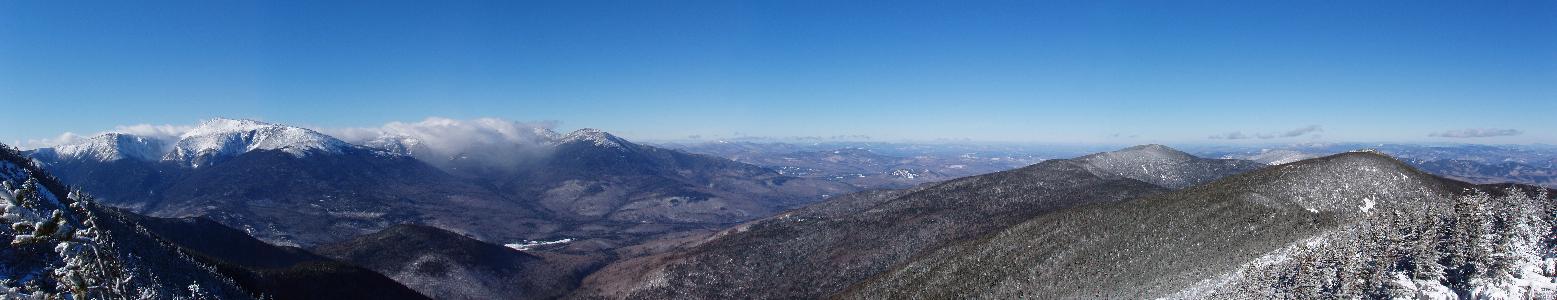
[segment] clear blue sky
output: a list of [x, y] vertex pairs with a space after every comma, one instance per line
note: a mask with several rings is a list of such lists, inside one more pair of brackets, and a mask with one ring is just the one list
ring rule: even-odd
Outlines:
[[[0, 1], [0, 142], [54, 137], [62, 132], [92, 133], [127, 124], [187, 124], [217, 115], [323, 127], [368, 127], [391, 121], [417, 121], [429, 116], [560, 121], [563, 128], [599, 127], [633, 138], [866, 135], [881, 139], [1135, 143], [1155, 141], [1216, 142], [1211, 135], [1279, 136], [1265, 141], [1430, 141], [1557, 144], [1557, 1], [1011, 1], [863, 2], [841, 1], [518, 1], [431, 3], [437, 1]], [[1428, 137], [1431, 133], [1470, 129], [1520, 135], [1459, 139]], [[1313, 125], [1323, 130], [1283, 139], [1281, 133]]]

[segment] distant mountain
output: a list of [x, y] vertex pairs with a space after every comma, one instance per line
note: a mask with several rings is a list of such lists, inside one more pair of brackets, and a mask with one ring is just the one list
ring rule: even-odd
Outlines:
[[129, 159], [147, 161], [159, 160], [165, 147], [163, 141], [121, 133], [107, 133], [92, 137], [78, 143], [38, 149], [33, 155], [39, 158], [52, 161], [67, 160], [81, 160], [110, 161]]
[[671, 145], [690, 152], [717, 156], [776, 170], [782, 175], [842, 182], [864, 189], [893, 188], [907, 188], [920, 184], [1013, 169], [1033, 164], [1043, 159], [1033, 155], [959, 148], [942, 149], [931, 146], [916, 147], [909, 145], [842, 144], [835, 148], [815, 149], [832, 144], [814, 145], [799, 145], [772, 143], [729, 142], [692, 145]]
[[550, 299], [560, 297], [572, 289], [587, 271], [592, 270], [595, 260], [556, 254], [533, 255], [502, 246], [486, 243], [455, 233], [432, 227], [413, 225], [397, 225], [379, 232], [340, 243], [318, 247], [319, 253], [374, 269], [437, 299]]
[[223, 119], [219, 118], [206, 121], [182, 135], [163, 159], [177, 162], [196, 168], [208, 165], [246, 153], [265, 150], [285, 152], [296, 157], [300, 157], [315, 153], [338, 154], [358, 147], [312, 130], [296, 127], [273, 124], [250, 120]]
[[[1436, 280], [1398, 285], [1391, 283], [1402, 265], [1387, 260], [1373, 267], [1360, 267], [1375, 255], [1394, 252], [1356, 248], [1346, 241], [1368, 237], [1393, 235], [1396, 230], [1368, 230], [1390, 224], [1382, 216], [1426, 216], [1457, 211], [1468, 214], [1474, 206], [1494, 204], [1462, 198], [1480, 193], [1502, 193], [1503, 186], [1478, 186], [1428, 175], [1392, 158], [1372, 152], [1351, 152], [1276, 166], [1169, 193], [1101, 205], [1079, 207], [1042, 215], [995, 233], [939, 249], [850, 288], [841, 298], [1006, 298], [1039, 295], [1056, 298], [1240, 298], [1288, 295], [1299, 298], [1333, 295], [1442, 295], [1424, 286], [1441, 284]], [[1267, 266], [1288, 264], [1292, 259], [1307, 265], [1290, 264], [1294, 273], [1258, 273]], [[1294, 259], [1308, 253], [1342, 253], [1325, 261]], [[1336, 274], [1371, 274], [1332, 287]], [[1464, 280], [1464, 273], [1435, 274], [1446, 283]], [[1482, 219], [1449, 218], [1465, 224], [1489, 224]], [[1497, 209], [1476, 215], [1503, 215]], [[1444, 247], [1460, 247], [1449, 238]], [[1354, 262], [1358, 267], [1339, 267]], [[1453, 260], [1430, 262], [1452, 264]]]
[[78, 299], [266, 299], [270, 298], [307, 299], [343, 298], [422, 299], [420, 295], [378, 274], [295, 250], [279, 248], [255, 240], [244, 234], [208, 221], [183, 222], [144, 217], [100, 206], [88, 196], [66, 191], [62, 184], [8, 146], [0, 145], [0, 217], [7, 225], [0, 229], [0, 237], [9, 243], [0, 252], [0, 299], [51, 299], [68, 297]]
[[648, 236], [675, 231], [700, 228], [713, 224], [728, 224], [768, 216], [780, 211], [857, 190], [849, 185], [830, 181], [786, 176], [769, 169], [710, 156], [693, 154], [635, 143], [601, 130], [585, 128], [565, 134], [542, 131], [522, 133], [528, 140], [516, 145], [493, 145], [499, 149], [477, 148], [457, 153], [441, 152], [425, 146], [417, 138], [390, 134], [373, 139], [368, 143], [415, 156], [465, 180], [489, 187], [500, 194], [534, 206], [549, 220], [556, 221], [560, 230], [552, 233], [552, 239], [573, 238], [582, 241], [578, 245], [600, 245], [607, 248], [635, 243]]
[[1496, 145], [1419, 145], [1397, 144], [1301, 144], [1253, 149], [1224, 147], [1213, 150], [1199, 151], [1203, 155], [1218, 157], [1253, 160], [1269, 164], [1281, 164], [1311, 158], [1345, 152], [1354, 149], [1372, 149], [1395, 157], [1427, 172], [1473, 183], [1521, 183], [1557, 187], [1557, 148], [1534, 146]]
[[533, 168], [522, 169], [506, 179], [494, 182], [496, 186], [519, 197], [533, 197], [542, 207], [560, 216], [577, 220], [606, 220], [623, 222], [690, 223], [722, 223], [737, 222], [767, 216], [787, 208], [822, 200], [825, 196], [843, 194], [855, 190], [848, 185], [825, 181], [784, 176], [768, 169], [718, 158], [636, 144], [601, 131], [583, 129], [567, 135], [556, 144], [552, 153]]
[[278, 244], [309, 246], [346, 239], [403, 223], [432, 224], [456, 229], [491, 240], [518, 240], [549, 229], [549, 222], [527, 204], [515, 201], [480, 186], [463, 181], [413, 158], [353, 149], [338, 154], [299, 156], [277, 150], [259, 150], [234, 157], [220, 163], [190, 170], [176, 182], [161, 191], [158, 201], [145, 206], [142, 211], [154, 216], [177, 217], [205, 216]]
[[1217, 171], [1226, 176], [1240, 169], [1223, 167], [1236, 162], [1178, 157], [1181, 152], [1160, 146], [1132, 148], [1073, 159], [1057, 159], [1014, 170], [961, 178], [908, 190], [870, 191], [843, 196], [764, 219], [742, 224], [695, 244], [686, 250], [617, 262], [590, 276], [578, 293], [583, 297], [651, 299], [683, 297], [698, 298], [820, 298], [836, 293], [861, 279], [883, 272], [911, 259], [957, 241], [978, 237], [1034, 217], [1069, 208], [1109, 203], [1168, 191], [1168, 189], [1131, 178], [1137, 173], [1111, 173], [1107, 162], [1155, 163], [1146, 167], [1167, 178], [1203, 178], [1199, 175], [1171, 173]]
[[1084, 163], [1087, 169], [1101, 176], [1116, 176], [1138, 180], [1169, 188], [1179, 189], [1207, 182], [1230, 175], [1259, 169], [1266, 165], [1244, 160], [1230, 159], [1211, 159], [1196, 157], [1187, 153], [1161, 145], [1152, 144], [1132, 147], [1117, 151], [1088, 155], [1075, 159]]
[[1538, 185], [1549, 187], [1557, 187], [1557, 160], [1546, 162], [1523, 163], [1510, 161], [1502, 162], [1481, 162], [1472, 160], [1452, 159], [1441, 159], [1443, 160], [1410, 161], [1414, 165], [1429, 172], [1473, 183], [1520, 183]]
[[1249, 157], [1247, 159], [1267, 164], [1274, 165], [1284, 164], [1303, 160], [1318, 157], [1318, 155], [1314, 154], [1306, 153], [1294, 150], [1280, 149], [1264, 151], [1260, 153]]

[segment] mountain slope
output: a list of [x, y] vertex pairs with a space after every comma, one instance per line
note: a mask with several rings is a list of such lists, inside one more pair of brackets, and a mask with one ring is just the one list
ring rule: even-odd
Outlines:
[[317, 249], [322, 254], [372, 268], [437, 299], [546, 299], [555, 298], [572, 289], [592, 262], [568, 256], [549, 254], [538, 256], [472, 239], [455, 233], [432, 227], [412, 225], [398, 225], [373, 234], [340, 243], [323, 246]]
[[[1069, 207], [1112, 202], [1163, 192], [1167, 189], [1115, 174], [1100, 177], [1089, 158], [1052, 160], [1014, 170], [957, 179], [909, 190], [864, 192], [841, 197], [729, 229], [685, 251], [630, 260], [614, 264], [588, 278], [579, 297], [632, 298], [817, 298], [832, 294], [863, 278], [882, 272], [917, 255], [963, 239], [980, 236], [1044, 213]], [[1191, 165], [1205, 161], [1191, 161], [1181, 165]], [[1206, 169], [1180, 168], [1164, 170]]]
[[194, 260], [210, 266], [243, 288], [278, 299], [427, 299], [423, 295], [385, 276], [370, 270], [313, 254], [299, 248], [274, 246], [258, 240], [242, 232], [204, 218], [169, 219], [140, 216], [130, 213], [110, 209], [104, 211], [104, 215], [111, 215], [113, 219], [130, 224], [177, 247]]
[[250, 298], [313, 299], [364, 298], [385, 299], [425, 299], [418, 294], [379, 274], [310, 254], [301, 250], [275, 247], [256, 240], [243, 233], [206, 220], [171, 220], [146, 217], [98, 205], [88, 196], [77, 194], [62, 198], [64, 187], [7, 146], [0, 149], [0, 185], [4, 220], [13, 224], [0, 231], [11, 244], [0, 250], [0, 283], [3, 299], [69, 293], [78, 298], [199, 298], [244, 299]]
[[527, 207], [480, 187], [462, 181], [412, 158], [346, 148], [340, 154], [297, 156], [282, 151], [266, 150], [254, 151], [231, 158], [221, 163], [195, 169], [163, 191], [160, 201], [149, 206], [143, 211], [153, 216], [172, 217], [205, 216], [275, 243], [308, 246], [346, 239], [403, 223], [435, 224], [454, 228], [492, 240], [523, 239], [527, 234], [546, 229], [546, 223], [535, 219], [537, 213]]
[[553, 153], [534, 167], [521, 169], [510, 179], [497, 183], [498, 187], [520, 197], [534, 197], [538, 204], [561, 218], [576, 220], [604, 220], [620, 222], [682, 223], [731, 223], [770, 215], [783, 209], [821, 200], [823, 196], [847, 193], [854, 189], [844, 184], [784, 176], [767, 169], [718, 158], [636, 144], [598, 130], [582, 129], [567, 135], [556, 144]]
[[1413, 211], [1450, 205], [1450, 198], [1478, 187], [1425, 174], [1389, 157], [1369, 152], [1352, 152], [1277, 166], [1166, 194], [1117, 203], [1075, 208], [1042, 215], [994, 234], [938, 250], [853, 287], [843, 298], [1003, 298], [1042, 295], [1055, 298], [1147, 298], [1167, 296], [1187, 289], [1201, 282], [1236, 271], [1239, 267], [1303, 241], [1310, 240], [1381, 211]]
[[125, 297], [140, 296], [158, 298], [213, 296], [228, 299], [247, 299], [252, 296], [227, 277], [183, 256], [177, 248], [143, 232], [138, 232], [133, 224], [124, 224], [104, 215], [84, 196], [67, 193], [65, 187], [8, 146], [0, 145], [0, 211], [5, 212], [0, 217], [8, 226], [0, 226], [0, 237], [9, 245], [0, 249], [0, 295], [4, 298], [58, 297], [73, 293], [74, 297]]

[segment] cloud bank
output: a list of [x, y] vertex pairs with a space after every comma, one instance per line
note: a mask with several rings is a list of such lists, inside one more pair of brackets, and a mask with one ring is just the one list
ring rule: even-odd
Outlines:
[[358, 128], [320, 129], [320, 131], [354, 144], [403, 151], [430, 163], [446, 166], [458, 160], [489, 162], [508, 167], [533, 157], [546, 154], [549, 149], [548, 145], [560, 137], [553, 129], [558, 125], [556, 121], [524, 122], [492, 118], [461, 120], [438, 117], [430, 117], [418, 122], [391, 122], [376, 128]]
[[182, 134], [195, 127], [191, 125], [170, 125], [137, 124], [133, 125], [120, 125], [111, 130], [103, 131], [87, 135], [81, 135], [70, 131], [53, 138], [27, 140], [20, 146], [26, 149], [32, 149], [79, 143], [96, 136], [108, 133], [119, 133], [135, 135], [161, 141], [166, 145], [170, 145], [178, 140]]
[[1281, 132], [1263, 133], [1250, 135], [1237, 131], [1221, 134], [1209, 136], [1210, 139], [1230, 140], [1253, 139], [1263, 139], [1290, 138], [1303, 136], [1323, 131], [1322, 127], [1318, 125], [1307, 126]]
[[1469, 129], [1449, 130], [1447, 131], [1430, 133], [1429, 137], [1456, 138], [1477, 138], [1488, 137], [1511, 136], [1519, 135], [1523, 133], [1521, 130], [1515, 129], [1474, 128]]

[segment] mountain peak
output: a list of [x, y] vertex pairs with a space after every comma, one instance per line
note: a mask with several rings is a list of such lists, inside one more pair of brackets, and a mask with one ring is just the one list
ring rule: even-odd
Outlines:
[[1121, 150], [1093, 154], [1077, 158], [1090, 172], [1105, 177], [1121, 177], [1134, 179], [1173, 189], [1183, 188], [1210, 181], [1228, 175], [1240, 173], [1260, 168], [1265, 165], [1250, 161], [1203, 159], [1166, 146], [1155, 144], [1149, 144], [1126, 148]]
[[1254, 194], [1285, 199], [1312, 212], [1329, 211], [1350, 213], [1365, 213], [1373, 209], [1396, 207], [1419, 207], [1435, 198], [1432, 194], [1456, 192], [1457, 188], [1434, 176], [1423, 172], [1390, 156], [1375, 152], [1363, 151], [1352, 151], [1275, 166], [1229, 182], [1249, 186]]
[[1310, 160], [1315, 164], [1334, 165], [1367, 166], [1394, 169], [1406, 169], [1415, 172], [1419, 172], [1413, 167], [1394, 157], [1372, 149], [1364, 149], [1345, 152]]
[[631, 143], [623, 139], [602, 130], [591, 128], [584, 128], [573, 131], [562, 138], [559, 144], [577, 143], [581, 142], [586, 143], [590, 143], [596, 146], [619, 149], [626, 149], [626, 145], [631, 145]]
[[104, 133], [76, 143], [60, 145], [49, 148], [59, 159], [92, 159], [100, 161], [110, 161], [122, 159], [155, 160], [162, 154], [163, 142], [158, 140], [124, 133]]
[[164, 159], [181, 161], [196, 166], [216, 158], [232, 156], [257, 150], [279, 150], [300, 157], [312, 152], [339, 153], [353, 146], [345, 142], [309, 129], [244, 119], [215, 118], [203, 122], [195, 128], [183, 134], [172, 150]]
[[1192, 159], [1194, 156], [1184, 152], [1164, 145], [1156, 144], [1147, 144], [1129, 147], [1107, 153], [1122, 154], [1143, 154], [1157, 157], [1184, 160]]

